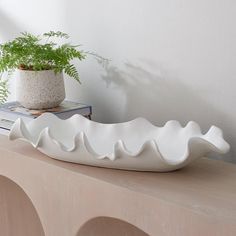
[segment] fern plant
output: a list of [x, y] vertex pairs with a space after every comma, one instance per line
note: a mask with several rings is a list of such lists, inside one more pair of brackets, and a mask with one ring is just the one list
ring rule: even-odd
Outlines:
[[[39, 71], [52, 69], [56, 73], [64, 72], [71, 77], [80, 82], [79, 74], [75, 66], [72, 62], [73, 59], [83, 60], [89, 52], [85, 52], [78, 49], [79, 45], [72, 45], [68, 43], [59, 44], [56, 39], [58, 38], [67, 39], [70, 37], [67, 34], [59, 31], [55, 32], [51, 30], [50, 32], [35, 36], [35, 35], [25, 32], [18, 37], [13, 40], [0, 45], [0, 73], [6, 71], [10, 72], [16, 69]], [[101, 57], [95, 54], [95, 57], [101, 58]]]
[[[79, 45], [72, 45], [69, 43], [65, 43], [59, 44], [58, 39], [68, 40], [69, 35], [60, 31], [51, 31], [40, 35], [34, 35], [30, 33], [26, 32], [21, 33], [19, 37], [17, 37], [11, 41], [5, 42], [7, 43], [0, 44], [0, 74], [4, 72], [12, 73], [16, 69], [37, 71], [48, 70], [54, 70], [55, 73], [59, 73], [63, 72], [74, 79], [80, 83], [80, 80], [78, 72], [73, 62], [75, 58], [81, 61], [81, 60], [85, 59], [88, 54], [94, 56], [97, 61], [101, 63], [105, 63], [109, 61], [95, 53], [87, 52], [78, 49]], [[8, 94], [7, 81], [0, 79], [0, 103], [5, 101]]]
[[6, 102], [7, 98], [9, 94], [8, 86], [8, 82], [7, 80], [2, 78], [2, 75], [0, 75], [0, 105]]

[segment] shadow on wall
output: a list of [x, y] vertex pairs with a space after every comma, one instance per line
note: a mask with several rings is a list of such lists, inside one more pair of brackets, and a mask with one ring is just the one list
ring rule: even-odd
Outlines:
[[9, 38], [11, 38], [23, 31], [19, 25], [15, 22], [0, 8], [0, 20], [1, 24], [0, 33], [0, 40], [9, 40]]
[[[102, 79], [106, 82], [107, 86], [122, 90], [126, 97], [126, 102], [123, 120], [129, 120], [139, 116], [142, 116], [148, 119], [154, 124], [161, 126], [165, 124], [167, 120], [178, 120], [184, 125], [191, 120], [195, 121], [200, 124], [201, 127], [204, 133], [209, 129], [211, 125], [216, 125], [223, 129], [225, 138], [231, 145], [231, 153], [224, 156], [224, 160], [232, 162], [235, 161], [232, 159], [233, 153], [233, 147], [236, 147], [236, 137], [233, 137], [232, 128], [233, 121], [228, 118], [220, 111], [209, 104], [198, 95], [196, 91], [181, 83], [179, 79], [170, 77], [163, 69], [153, 69], [158, 72], [153, 72], [140, 66], [130, 63], [125, 63], [123, 69], [110, 65], [105, 70], [105, 74], [102, 75]], [[221, 159], [223, 158], [214, 156], [214, 158]], [[234, 128], [236, 132], [236, 125]]]

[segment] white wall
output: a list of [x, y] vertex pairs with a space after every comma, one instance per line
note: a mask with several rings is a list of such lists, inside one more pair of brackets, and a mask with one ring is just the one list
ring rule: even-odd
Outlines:
[[184, 125], [189, 120], [195, 120], [206, 130], [212, 123], [224, 129], [225, 137], [232, 147], [231, 153], [224, 159], [236, 161], [233, 157], [236, 150], [236, 111], [235, 107], [236, 99], [235, 91], [236, 85], [236, 29], [235, 25], [236, 17], [236, 1], [232, 0], [126, 0], [122, 1], [114, 0], [36, 0], [0, 0], [0, 40], [3, 41], [17, 35], [21, 31], [30, 31], [36, 33], [40, 33], [50, 30], [62, 30], [72, 35], [72, 42], [84, 44], [83, 49], [92, 50], [112, 60], [109, 66], [105, 69], [99, 66], [92, 57], [78, 65], [82, 82], [81, 86], [69, 78], [66, 83], [67, 97], [70, 99], [92, 104], [94, 109], [94, 119], [103, 122], [116, 122], [128, 120], [138, 116], [144, 116], [157, 125], [163, 125], [168, 119], [177, 119]]

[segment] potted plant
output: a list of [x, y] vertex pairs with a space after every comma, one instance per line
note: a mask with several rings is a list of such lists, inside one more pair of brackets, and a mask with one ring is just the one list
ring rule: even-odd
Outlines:
[[[11, 72], [17, 70], [19, 78], [16, 82], [16, 99], [25, 107], [31, 109], [40, 109], [56, 107], [65, 99], [65, 90], [64, 85], [63, 72], [79, 82], [80, 82], [78, 71], [72, 61], [73, 59], [84, 60], [87, 54], [92, 54], [78, 49], [78, 46], [67, 43], [60, 44], [57, 39], [59, 38], [68, 39], [68, 35], [59, 31], [55, 32], [50, 30], [50, 32], [35, 36], [35, 35], [25, 32], [13, 40], [0, 45], [0, 73], [5, 72]], [[102, 58], [93, 53], [95, 57]]]

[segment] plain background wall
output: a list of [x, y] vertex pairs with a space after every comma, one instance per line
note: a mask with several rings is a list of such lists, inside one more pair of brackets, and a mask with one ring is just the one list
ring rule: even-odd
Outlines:
[[[161, 126], [169, 119], [177, 119], [184, 125], [190, 120], [196, 120], [205, 131], [213, 124], [223, 129], [226, 139], [232, 146], [231, 153], [223, 158], [229, 161], [236, 161], [235, 153], [236, 149], [236, 111], [235, 107], [236, 69], [236, 1], [232, 0], [127, 0], [123, 1], [113, 0], [20, 0], [0, 0], [0, 41], [2, 42], [15, 36], [21, 31], [29, 31], [35, 33], [41, 33], [51, 30], [60, 30], [71, 34], [71, 42], [83, 45], [82, 49], [94, 51], [112, 61], [105, 69], [92, 58], [77, 64], [83, 85], [78, 84], [71, 79], [66, 79], [66, 90], [68, 99], [79, 101], [93, 105], [93, 119], [102, 122], [117, 122], [126, 121], [139, 116], [146, 117], [155, 124]], [[14, 89], [10, 99], [14, 99]]]

